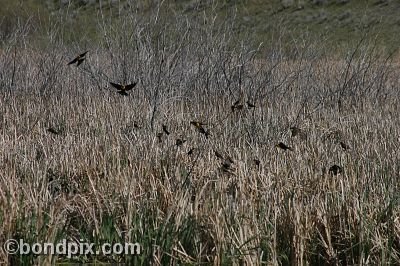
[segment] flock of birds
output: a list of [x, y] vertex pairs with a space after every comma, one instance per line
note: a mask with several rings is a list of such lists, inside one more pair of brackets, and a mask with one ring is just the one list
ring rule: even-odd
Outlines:
[[[218, 151], [214, 150], [214, 154], [217, 158], [221, 160], [221, 167], [224, 172], [232, 172], [232, 166], [234, 163], [233, 159], [229, 156], [224, 156]], [[109, 82], [111, 86], [115, 88], [120, 95], [126, 96], [130, 95], [127, 92], [132, 90], [137, 84], [137, 82], [129, 84], [122, 84], [111, 82]], [[210, 131], [206, 129], [206, 126], [208, 124], [197, 121], [190, 121], [190, 124], [201, 134], [207, 139], [211, 136]], [[86, 52], [80, 54], [68, 63], [69, 66], [75, 64], [77, 68], [80, 65], [85, 61], [88, 51], [84, 51]], [[337, 175], [343, 173], [343, 167], [335, 164], [329, 168], [328, 172], [334, 175]], [[241, 100], [238, 100], [232, 104], [231, 108], [232, 112], [239, 111], [243, 110], [245, 105]], [[306, 135], [299, 127], [291, 127], [290, 129], [293, 137], [299, 136], [305, 139]], [[170, 132], [164, 123], [162, 126], [162, 132], [157, 134], [157, 138], [159, 142], [163, 142], [162, 141], [163, 134], [170, 135]], [[279, 142], [276, 147], [285, 151], [289, 151], [294, 152], [294, 149], [282, 142]], [[175, 144], [178, 147], [182, 146], [187, 140], [181, 138], [177, 138]], [[341, 141], [340, 144], [343, 150], [349, 150], [350, 148], [347, 144]], [[254, 108], [257, 106], [249, 101], [245, 101], [248, 108]], [[56, 129], [52, 128], [48, 128], [48, 132], [59, 135], [59, 133]], [[261, 162], [258, 158], [253, 160], [256, 167], [260, 166]], [[192, 155], [194, 151], [194, 148], [191, 148], [187, 153], [188, 155]], [[139, 127], [135, 122], [134, 126]]]

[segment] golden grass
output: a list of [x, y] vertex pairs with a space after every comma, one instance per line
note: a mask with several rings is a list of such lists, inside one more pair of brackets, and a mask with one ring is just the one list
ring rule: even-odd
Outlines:
[[[22, 53], [14, 86], [4, 83], [0, 93], [1, 116], [0, 121], [0, 241], [20, 237], [36, 242], [52, 242], [64, 238], [72, 239], [109, 240], [113, 238], [104, 232], [105, 223], [111, 220], [109, 228], [120, 241], [140, 242], [144, 251], [143, 258], [157, 264], [199, 263], [206, 262], [218, 265], [303, 264], [369, 264], [399, 261], [400, 222], [398, 216], [400, 117], [396, 92], [389, 86], [398, 85], [394, 75], [389, 72], [378, 98], [367, 94], [360, 97], [347, 94], [361, 80], [367, 84], [376, 78], [382, 62], [376, 62], [355, 76], [345, 92], [340, 108], [329, 89], [341, 84], [346, 61], [283, 61], [271, 72], [266, 71], [272, 64], [267, 63], [265, 68], [250, 61], [247, 66], [248, 79], [241, 89], [233, 88], [235, 94], [250, 98], [257, 107], [232, 113], [231, 106], [236, 99], [225, 90], [210, 88], [195, 72], [197, 61], [186, 74], [201, 79], [194, 83], [187, 79], [164, 81], [155, 122], [155, 129], [151, 130], [152, 94], [146, 94], [154, 88], [154, 84], [141, 81], [127, 98], [120, 96], [100, 78], [100, 87], [88, 76], [90, 66], [101, 68], [102, 55], [91, 51], [83, 65], [88, 71], [67, 66], [61, 56], [30, 56]], [[189, 124], [192, 120], [204, 122], [211, 135], [207, 139]], [[234, 160], [227, 172], [220, 161], [214, 154], [215, 149]], [[334, 176], [327, 170], [334, 164], [342, 166], [345, 172]], [[161, 144], [156, 138], [163, 125], [167, 125], [171, 135], [164, 135]], [[291, 126], [299, 127], [307, 135], [291, 137]], [[295, 151], [284, 151], [274, 146], [281, 141], [292, 147]], [[99, 257], [102, 262], [123, 261], [127, 258]], [[31, 260], [37, 263], [50, 262], [52, 258], [42, 256]], [[2, 249], [0, 255], [3, 263], [12, 260]], [[57, 135], [47, 132], [48, 127], [55, 127], [61, 132]], [[177, 137], [187, 140], [181, 147], [175, 146]], [[345, 141], [351, 149], [343, 150], [339, 141]], [[50, 61], [54, 64], [47, 69], [40, 63]], [[197, 148], [191, 156], [186, 153], [192, 148]], [[269, 74], [272, 82], [262, 82]], [[258, 167], [254, 162], [255, 158], [261, 162]], [[252, 78], [262, 80], [252, 84]], [[102, 68], [111, 77], [108, 68]], [[356, 73], [357, 63], [351, 72]]]

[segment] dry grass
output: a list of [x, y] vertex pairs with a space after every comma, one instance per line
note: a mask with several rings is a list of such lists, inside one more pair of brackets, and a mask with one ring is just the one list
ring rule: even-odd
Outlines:
[[[25, 50], [1, 54], [2, 69], [0, 99], [0, 163], [0, 242], [13, 238], [24, 238], [26, 242], [56, 242], [62, 239], [83, 239], [95, 243], [128, 241], [141, 243], [144, 253], [138, 257], [111, 256], [67, 259], [41, 256], [11, 257], [0, 250], [1, 261], [25, 264], [70, 261], [87, 261], [168, 264], [190, 264], [211, 263], [219, 265], [300, 264], [362, 264], [393, 263], [400, 260], [400, 223], [398, 219], [399, 137], [398, 70], [367, 47], [357, 47], [355, 55], [344, 60], [310, 55], [311, 48], [289, 60], [281, 57], [266, 60], [254, 58], [257, 51], [232, 49], [222, 33], [211, 39], [209, 31], [195, 37], [176, 34], [177, 39], [166, 40], [162, 50], [141, 38], [137, 44], [140, 52], [121, 42], [103, 49], [90, 49], [87, 60], [78, 68], [65, 65], [80, 51], [73, 52], [54, 48], [45, 53]], [[128, 97], [119, 96], [107, 81], [132, 82], [141, 81]], [[208, 139], [189, 124], [194, 120], [203, 122], [211, 134]], [[232, 113], [231, 105], [238, 100], [255, 102], [256, 108], [245, 107]], [[222, 166], [223, 161], [215, 156], [215, 150], [234, 161], [227, 168]], [[284, 151], [274, 147], [280, 141], [292, 146], [295, 151]], [[298, 126], [305, 134], [292, 138], [290, 131], [291, 126]], [[344, 168], [343, 174], [333, 175], [328, 169], [335, 164]], [[162, 124], [167, 125], [170, 135], [163, 135], [160, 143], [156, 135], [162, 131]], [[181, 147], [175, 145], [177, 137], [187, 140]], [[345, 151], [340, 145], [341, 140], [351, 148]], [[186, 153], [195, 147], [192, 156]], [[57, 134], [49, 132], [52, 127]]]

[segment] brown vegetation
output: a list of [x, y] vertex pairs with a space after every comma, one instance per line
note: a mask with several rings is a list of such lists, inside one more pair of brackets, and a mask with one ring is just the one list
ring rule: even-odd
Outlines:
[[[116, 43], [104, 49], [90, 49], [84, 64], [71, 68], [66, 65], [73, 52], [56, 48], [33, 54], [21, 51], [1, 55], [0, 126], [0, 242], [13, 238], [22, 238], [32, 242], [56, 242], [63, 238], [93, 241], [141, 242], [143, 254], [137, 257], [119, 256], [97, 257], [97, 261], [153, 264], [211, 263], [219, 265], [301, 264], [360, 264], [393, 263], [400, 260], [400, 223], [398, 219], [399, 137], [398, 71], [386, 60], [369, 47], [360, 45], [344, 60], [333, 61], [312, 53], [314, 46], [300, 52], [290, 60], [276, 53], [260, 65], [256, 50], [235, 48], [224, 38], [226, 29], [207, 32], [207, 28], [191, 34], [184, 28], [171, 40], [163, 27], [143, 38], [138, 30], [134, 44]], [[2, 262], [24, 260], [26, 264], [48, 261], [68, 261], [65, 257], [55, 258], [41, 256], [16, 258], [1, 251]], [[111, 79], [127, 83], [141, 80], [124, 98], [107, 85]], [[232, 112], [232, 103], [242, 96], [253, 101], [254, 107]], [[295, 126], [307, 133], [305, 138], [292, 136], [291, 129]], [[148, 41], [152, 34], [165, 41], [161, 48]], [[294, 149], [286, 152], [274, 148], [280, 141]], [[329, 169], [333, 164], [344, 168], [340, 174], [332, 175]], [[169, 135], [161, 133], [161, 142], [157, 138], [163, 124], [168, 125]], [[338, 144], [343, 141], [352, 147], [346, 151]], [[216, 159], [215, 150], [221, 151], [222, 160]], [[177, 138], [186, 140], [178, 149]], [[59, 134], [48, 134], [49, 127]]]

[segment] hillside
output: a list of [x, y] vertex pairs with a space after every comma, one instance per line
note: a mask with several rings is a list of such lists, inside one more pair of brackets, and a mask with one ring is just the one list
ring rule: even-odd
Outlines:
[[[397, 37], [400, 30], [400, 2], [387, 0], [356, 1], [352, 0], [320, 0], [306, 1], [284, 0], [280, 1], [242, 0], [208, 1], [209, 5], [199, 0], [185, 1], [178, 0], [164, 2], [161, 6], [160, 11], [165, 13], [173, 19], [177, 14], [184, 15], [190, 20], [200, 16], [205, 13], [215, 14], [218, 20], [223, 20], [229, 17], [236, 16], [235, 31], [238, 35], [251, 33], [255, 44], [262, 42], [267, 46], [278, 39], [284, 41], [285, 45], [298, 45], [309, 41], [316, 40], [328, 46], [330, 50], [345, 50], [365, 35], [376, 40], [380, 47], [390, 50], [397, 46]], [[75, 42], [83, 37], [96, 41], [100, 18], [111, 18], [114, 23], [120, 18], [124, 18], [125, 14], [134, 12], [139, 16], [145, 16], [158, 7], [157, 1], [140, 1], [134, 6], [127, 1], [97, 1], [93, 0], [65, 1], [47, 1], [31, 0], [20, 2], [5, 0], [0, 0], [2, 8], [0, 15], [4, 18], [0, 21], [1, 39], [6, 39], [17, 25], [23, 25], [28, 21], [32, 32], [42, 34], [55, 25], [63, 25], [63, 40], [67, 42]]]

